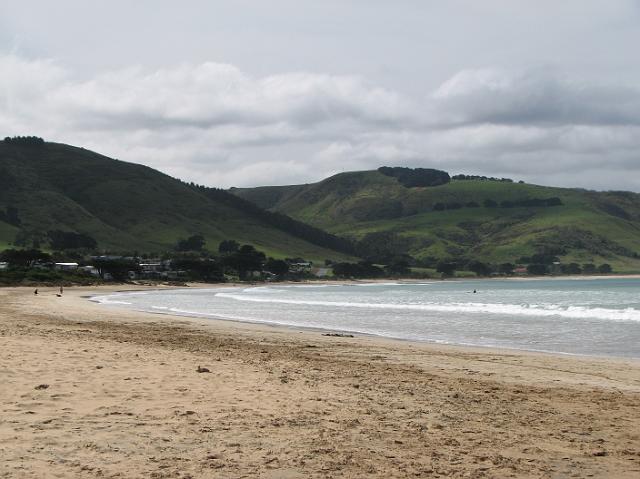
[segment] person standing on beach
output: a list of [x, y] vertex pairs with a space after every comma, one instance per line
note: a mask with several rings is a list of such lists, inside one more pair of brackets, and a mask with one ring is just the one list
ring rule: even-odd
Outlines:
[[63, 293], [63, 287], [61, 284], [59, 291], [60, 291], [60, 295], [64, 294]]

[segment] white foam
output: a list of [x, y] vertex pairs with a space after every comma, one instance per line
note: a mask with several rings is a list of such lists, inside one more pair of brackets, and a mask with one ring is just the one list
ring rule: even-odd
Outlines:
[[124, 301], [120, 301], [113, 298], [118, 298], [123, 295], [111, 295], [109, 296], [95, 296], [90, 298], [91, 301], [97, 302], [101, 304], [110, 305], [116, 304], [127, 305], [131, 305], [132, 303]]
[[281, 293], [286, 291], [282, 289], [277, 289], [270, 286], [261, 286], [259, 287], [252, 287], [243, 289], [242, 292], [258, 293], [262, 294], [267, 293], [265, 294]]
[[342, 286], [339, 284], [334, 284], [336, 285], [330, 284], [303, 284], [299, 285], [287, 285], [283, 287], [290, 288], [302, 289], [307, 288], [322, 288], [331, 287]]
[[554, 316], [581, 319], [595, 319], [617, 321], [640, 321], [640, 310], [632, 308], [621, 309], [599, 308], [590, 308], [579, 306], [572, 306], [566, 307], [553, 304], [542, 306], [490, 303], [415, 303], [407, 304], [385, 303], [366, 303], [335, 301], [322, 301], [266, 298], [230, 293], [216, 293], [218, 297], [248, 302], [337, 307], [394, 310], [407, 310], [428, 312], [475, 313], [545, 317]]

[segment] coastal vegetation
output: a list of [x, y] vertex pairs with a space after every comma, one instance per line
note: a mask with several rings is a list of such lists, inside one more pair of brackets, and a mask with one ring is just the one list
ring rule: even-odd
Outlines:
[[[592, 269], [583, 265], [610, 265], [614, 272], [634, 273], [640, 271], [640, 195], [636, 193], [611, 191], [605, 192], [540, 186], [504, 178], [490, 178], [471, 175], [453, 175], [449, 182], [435, 186], [407, 187], [394, 178], [378, 171], [344, 172], [314, 184], [231, 189], [232, 193], [275, 212], [279, 212], [351, 240], [359, 257], [373, 262], [386, 264], [393, 257], [410, 256], [414, 266], [435, 274], [438, 263], [452, 263], [466, 268], [475, 261], [490, 265], [492, 271], [500, 273], [500, 266], [509, 263], [527, 269], [530, 263], [520, 260], [543, 254], [554, 256], [556, 265], [545, 264], [545, 273], [562, 274], [572, 263], [589, 273]], [[531, 267], [538, 272], [543, 270], [539, 267]]]
[[85, 149], [46, 141], [36, 137], [16, 137], [0, 141], [0, 250], [7, 248], [37, 248], [49, 251], [83, 250], [105, 254], [120, 254], [138, 251], [153, 254], [160, 254], [174, 248], [179, 239], [199, 235], [209, 244], [216, 244], [231, 237], [243, 244], [250, 244], [272, 257], [281, 258], [297, 256], [317, 261], [332, 260], [354, 260], [348, 241], [277, 213], [268, 212], [223, 190], [190, 185], [144, 166], [112, 159]]
[[[17, 251], [37, 251], [51, 256], [37, 263], [73, 262], [98, 269], [97, 279], [127, 280], [147, 274], [138, 266], [150, 257], [171, 263], [172, 279], [208, 281], [297, 278], [318, 276], [345, 278], [490, 276], [494, 275], [603, 274], [640, 271], [640, 195], [627, 192], [602, 192], [532, 185], [510, 179], [448, 173], [428, 168], [382, 167], [375, 171], [342, 173], [315, 184], [225, 190], [177, 180], [147, 167], [112, 159], [84, 149], [45, 141], [35, 136], [7, 138], [0, 143], [0, 251], [11, 259], [1, 275], [13, 282], [33, 276], [33, 264], [19, 264]], [[57, 271], [56, 278], [69, 272]]]
[[224, 240], [218, 246], [216, 251], [210, 251], [200, 235], [194, 235], [188, 238], [179, 240], [174, 249], [158, 257], [136, 253], [128, 255], [100, 255], [90, 254], [81, 249], [48, 253], [37, 249], [8, 249], [0, 252], [0, 284], [42, 284], [57, 283], [90, 284], [107, 281], [126, 282], [141, 280], [178, 282], [193, 281], [215, 282], [269, 280], [273, 281], [310, 279], [316, 277], [311, 274], [312, 263], [300, 258], [274, 259], [249, 244], [242, 245], [234, 240]]

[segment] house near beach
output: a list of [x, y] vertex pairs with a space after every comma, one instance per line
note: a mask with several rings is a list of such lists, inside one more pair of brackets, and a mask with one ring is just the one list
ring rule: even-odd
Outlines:
[[151, 262], [147, 263], [139, 263], [139, 267], [140, 267], [142, 273], [146, 274], [153, 273], [160, 273], [160, 272], [165, 270], [165, 268], [162, 262]]
[[79, 268], [79, 264], [75, 262], [58, 262], [54, 263], [54, 270], [65, 271], [75, 271]]
[[99, 270], [94, 266], [90, 265], [85, 265], [87, 266], [82, 266], [78, 268], [78, 270], [87, 274], [94, 276], [100, 276]]
[[311, 271], [312, 263], [310, 262], [299, 262], [295, 263], [291, 263], [289, 266], [289, 271], [293, 273], [298, 273], [309, 272]]

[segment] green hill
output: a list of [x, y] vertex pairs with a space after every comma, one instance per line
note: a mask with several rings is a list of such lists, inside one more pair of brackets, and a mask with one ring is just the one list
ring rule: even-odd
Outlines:
[[507, 262], [516, 263], [519, 259], [537, 254], [555, 255], [564, 263], [610, 263], [617, 272], [640, 272], [640, 194], [625, 192], [597, 192], [578, 189], [556, 188], [488, 179], [454, 179], [438, 186], [406, 187], [397, 178], [374, 171], [340, 173], [315, 184], [303, 185], [232, 189], [232, 193], [271, 210], [281, 212], [330, 232], [357, 240], [359, 253], [366, 254], [385, 249], [394, 254], [407, 253], [429, 265], [435, 261], [462, 258], [479, 260], [496, 264]]
[[40, 142], [0, 141], [0, 250], [15, 245], [49, 247], [52, 231], [74, 232], [95, 239], [100, 250], [121, 251], [159, 252], [168, 250], [180, 239], [196, 234], [204, 235], [209, 249], [216, 249], [220, 241], [230, 239], [250, 244], [274, 257], [302, 257], [316, 260], [348, 258], [348, 254], [336, 252], [331, 245], [331, 236], [291, 220], [286, 224], [278, 217], [254, 207], [246, 208], [246, 202], [221, 190], [199, 188], [182, 182], [145, 166], [118, 161], [81, 148], [55, 143], [46, 143]]

